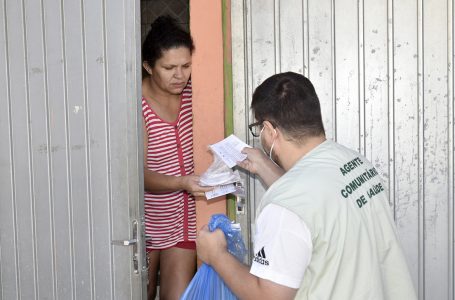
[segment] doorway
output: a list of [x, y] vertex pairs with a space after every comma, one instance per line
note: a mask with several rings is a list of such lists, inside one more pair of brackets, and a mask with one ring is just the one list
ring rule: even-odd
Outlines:
[[[140, 0], [141, 22], [141, 46], [145, 39], [151, 28], [151, 24], [159, 17], [164, 15], [168, 15], [174, 18], [181, 27], [187, 31], [189, 31], [189, 0]], [[158, 272], [157, 285], [156, 298], [154, 299], [159, 299], [160, 287], [160, 277]], [[145, 71], [143, 69], [143, 77]]]
[[141, 41], [144, 41], [145, 37], [149, 30], [151, 25], [156, 18], [162, 15], [169, 15], [175, 18], [179, 22], [181, 26], [187, 30], [189, 30], [189, 0], [141, 0]]

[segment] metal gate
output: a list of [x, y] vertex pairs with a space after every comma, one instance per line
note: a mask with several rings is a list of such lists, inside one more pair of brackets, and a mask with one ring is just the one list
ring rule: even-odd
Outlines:
[[3, 0], [0, 5], [0, 135], [0, 299], [139, 299], [145, 296], [145, 271], [142, 236], [142, 148], [138, 147], [141, 128], [138, 102], [140, 98], [140, 73], [138, 69], [140, 53], [139, 1], [121, 0], [62, 1], [54, 0]]
[[[254, 144], [259, 142], [247, 135], [246, 124], [252, 122], [249, 107], [253, 89], [270, 75], [289, 70], [304, 74], [312, 80], [320, 98], [324, 122], [328, 137], [360, 152], [372, 161], [387, 182], [395, 219], [415, 285], [420, 299], [454, 299], [454, 71], [454, 1], [425, 0], [336, 0], [231, 0], [231, 8], [234, 90], [234, 122], [236, 135]], [[250, 180], [249, 201], [251, 205], [247, 215], [253, 220], [255, 205], [264, 192], [258, 181]]]

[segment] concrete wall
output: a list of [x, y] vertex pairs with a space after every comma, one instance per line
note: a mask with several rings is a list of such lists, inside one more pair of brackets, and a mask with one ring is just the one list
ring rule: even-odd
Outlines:
[[[208, 146], [224, 138], [224, 107], [223, 64], [222, 21], [222, 14], [221, 1], [205, 0], [190, 0], [190, 28], [195, 44], [196, 50], [193, 57], [193, 70], [192, 74], [193, 90], [194, 136], [195, 173], [200, 174], [208, 168], [212, 161], [212, 156], [208, 150]], [[211, 215], [215, 213], [226, 213], [226, 202], [224, 196], [208, 201], [201, 199], [197, 199], [197, 216], [198, 228], [207, 223]]]

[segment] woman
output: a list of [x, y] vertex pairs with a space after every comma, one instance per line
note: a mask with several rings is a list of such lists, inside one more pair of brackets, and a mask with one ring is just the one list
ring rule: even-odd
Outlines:
[[148, 299], [154, 299], [156, 294], [157, 274], [160, 269], [160, 299], [179, 299], [194, 274], [196, 267], [195, 241], [196, 235], [196, 217], [194, 196], [201, 196], [210, 189], [199, 186], [199, 176], [194, 175], [192, 131], [192, 94], [190, 78], [194, 45], [190, 34], [180, 28], [174, 19], [168, 16], [162, 16], [155, 21], [144, 42], [142, 50], [143, 67], [146, 73], [142, 83], [142, 106], [144, 125], [144, 153], [145, 217], [147, 242], [146, 246], [149, 263], [149, 276]]

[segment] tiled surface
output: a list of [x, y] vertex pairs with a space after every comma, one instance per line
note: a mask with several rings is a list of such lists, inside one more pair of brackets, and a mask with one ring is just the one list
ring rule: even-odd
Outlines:
[[180, 22], [182, 27], [188, 29], [189, 27], [189, 0], [141, 0], [141, 25], [142, 41], [143, 41], [150, 28], [150, 26], [157, 17], [161, 15], [168, 14], [176, 19]]

